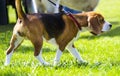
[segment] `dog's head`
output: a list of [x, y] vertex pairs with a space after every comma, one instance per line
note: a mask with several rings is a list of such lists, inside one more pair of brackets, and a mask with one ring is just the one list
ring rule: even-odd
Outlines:
[[[101, 14], [94, 12], [86, 12], [78, 15], [80, 16], [77, 18], [77, 19], [80, 24], [82, 27], [86, 27], [90, 29], [89, 30], [92, 34], [97, 35], [101, 34], [103, 32], [110, 30], [110, 29], [112, 26], [109, 22], [105, 21], [103, 16]], [[81, 16], [82, 16], [82, 17], [81, 18]]]

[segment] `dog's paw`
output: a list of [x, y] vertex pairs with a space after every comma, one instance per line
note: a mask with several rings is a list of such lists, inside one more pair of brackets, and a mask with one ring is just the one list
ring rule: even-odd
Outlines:
[[86, 60], [81, 60], [83, 61], [77, 61], [79, 65], [86, 65], [84, 66], [88, 65], [88, 62]]
[[53, 66], [57, 66], [58, 64], [57, 60], [56, 62], [55, 60]]
[[4, 65], [4, 66], [8, 66], [9, 64], [5, 62]]
[[50, 66], [50, 63], [46, 62], [45, 62], [41, 64], [45, 66]]
[[8, 66], [10, 63], [7, 61], [5, 61], [4, 66]]

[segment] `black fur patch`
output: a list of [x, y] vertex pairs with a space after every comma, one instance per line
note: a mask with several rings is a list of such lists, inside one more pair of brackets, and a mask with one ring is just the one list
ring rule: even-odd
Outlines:
[[40, 21], [41, 19], [43, 23], [48, 34], [50, 38], [55, 38], [53, 37], [57, 38], [63, 31], [65, 27], [65, 23], [63, 19], [62, 20], [63, 13], [59, 13], [55, 14], [41, 14]]

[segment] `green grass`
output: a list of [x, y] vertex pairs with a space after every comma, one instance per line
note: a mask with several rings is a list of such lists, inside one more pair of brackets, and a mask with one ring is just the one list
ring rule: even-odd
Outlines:
[[[75, 59], [65, 50], [64, 54], [62, 55], [60, 63], [58, 67], [49, 66], [47, 67], [39, 65], [39, 62], [35, 59], [33, 55], [34, 49], [30, 41], [26, 40], [23, 43], [17, 50], [13, 55], [10, 65], [5, 67], [4, 65], [5, 55], [6, 49], [8, 48], [10, 39], [12, 34], [13, 24], [5, 26], [0, 26], [0, 76], [120, 76], [120, 8], [120, 4], [119, 0], [100, 0], [100, 2], [97, 8], [96, 7], [96, 11], [100, 12], [105, 18], [107, 20], [113, 24], [113, 28], [110, 31], [99, 36], [93, 36], [88, 32], [81, 33], [80, 37], [75, 43], [75, 45], [81, 54], [83, 58], [89, 62], [89, 64], [87, 65], [81, 65], [77, 64]], [[56, 49], [55, 47], [47, 43], [44, 43], [43, 50], [43, 57], [44, 57], [46, 61], [50, 62], [52, 65], [53, 61], [54, 57], [55, 57]], [[15, 17], [13, 17], [13, 12], [10, 7], [10, 11], [11, 13], [9, 15], [11, 20], [9, 21], [11, 22], [15, 22]]]

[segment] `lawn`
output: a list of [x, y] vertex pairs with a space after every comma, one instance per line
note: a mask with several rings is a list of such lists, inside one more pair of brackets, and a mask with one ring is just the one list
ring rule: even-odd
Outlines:
[[[4, 26], [0, 25], [0, 76], [120, 76], [120, 1], [118, 0], [100, 0], [100, 2], [97, 8], [96, 7], [96, 11], [101, 13], [105, 18], [108, 21], [113, 25], [112, 29], [110, 31], [100, 35], [101, 36], [94, 36], [89, 33], [90, 32], [85, 32], [80, 34], [80, 38], [75, 42], [75, 45], [81, 54], [83, 58], [84, 59], [90, 63], [87, 65], [78, 65], [80, 64], [76, 63], [76, 59], [73, 58], [67, 50], [65, 50], [61, 58], [61, 60], [59, 66], [55, 67], [51, 66], [47, 66], [47, 67], [40, 65], [38, 61], [35, 58], [33, 54], [34, 53], [34, 49], [30, 41], [26, 40], [23, 43], [14, 53], [12, 57], [11, 64], [8, 66], [4, 66], [5, 54], [6, 51], [4, 51], [8, 48], [10, 39], [12, 34], [12, 30], [14, 26], [15, 25], [11, 24]], [[56, 53], [56, 49], [54, 46], [44, 42], [43, 49], [43, 55], [44, 59], [52, 64]], [[10, 7], [10, 15], [9, 13], [11, 23], [15, 22], [15, 16], [13, 12]]]

